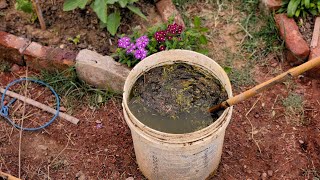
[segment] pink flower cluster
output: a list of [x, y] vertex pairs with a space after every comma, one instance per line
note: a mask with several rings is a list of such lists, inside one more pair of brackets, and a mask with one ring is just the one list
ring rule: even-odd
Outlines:
[[[175, 23], [168, 25], [167, 29], [165, 30], [157, 31], [154, 35], [154, 37], [158, 43], [162, 43], [166, 41], [167, 40], [172, 40], [174, 36], [175, 37], [179, 36], [182, 32], [183, 31], [183, 27], [182, 26]], [[159, 48], [160, 51], [162, 51], [166, 49], [165, 45], [160, 45]], [[178, 38], [179, 40], [182, 38]]]

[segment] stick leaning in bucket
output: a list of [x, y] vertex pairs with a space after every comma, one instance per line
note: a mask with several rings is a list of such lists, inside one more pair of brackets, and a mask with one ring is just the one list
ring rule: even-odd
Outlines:
[[[48, 112], [54, 114], [58, 111], [57, 110], [50, 107], [46, 105], [29, 98], [25, 97], [11, 91], [6, 91], [6, 95], [10, 96], [27, 103], [32, 105], [43, 110]], [[79, 120], [79, 119], [76, 118], [67, 114], [61, 112], [60, 111], [58, 116], [74, 124], [78, 124]], [[5, 89], [1, 88], [0, 87], [0, 92], [3, 93], [5, 92]]]
[[250, 89], [240, 94], [230, 98], [227, 100], [219, 104], [212, 107], [207, 111], [211, 112], [215, 112], [221, 110], [223, 110], [229, 107], [237, 104], [251, 97], [256, 95], [273, 86], [278, 83], [280, 83], [293, 78], [315, 67], [320, 66], [320, 57], [317, 57], [296, 67], [292, 68], [285, 72], [277, 76]]

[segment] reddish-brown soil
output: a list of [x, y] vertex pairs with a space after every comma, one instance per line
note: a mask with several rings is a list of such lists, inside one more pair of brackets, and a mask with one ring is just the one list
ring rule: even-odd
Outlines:
[[[291, 82], [279, 84], [255, 97], [236, 105], [231, 121], [226, 131], [223, 153], [220, 165], [212, 179], [315, 179], [320, 178], [320, 84], [320, 80], [312, 80], [302, 76]], [[125, 179], [129, 177], [136, 179], [145, 179], [138, 168], [135, 159], [130, 131], [123, 118], [120, 100], [113, 99], [99, 108], [88, 107], [85, 103], [76, 107], [73, 115], [81, 120], [79, 125], [74, 125], [62, 119], [58, 119], [50, 126], [44, 130], [33, 132], [23, 132], [21, 140], [21, 179], [84, 179]], [[210, 48], [212, 57], [216, 56], [218, 61], [225, 58], [222, 49], [226, 48], [237, 54], [237, 43], [243, 42], [244, 34], [234, 21], [229, 24], [229, 20], [240, 21], [241, 13], [236, 11], [236, 4], [223, 9], [219, 12], [207, 3], [196, 6], [191, 6], [187, 9], [190, 14], [201, 14], [202, 18], [206, 20], [205, 24], [212, 29]], [[50, 23], [60, 22], [60, 26], [49, 26], [49, 33], [55, 34], [53, 27], [61, 27], [59, 39], [55, 43], [51, 42], [56, 37], [49, 35], [47, 45], [57, 45], [64, 44], [71, 49], [79, 49], [66, 39], [75, 36], [81, 31], [87, 31], [81, 38], [80, 43], [104, 53], [110, 48], [103, 43], [109, 43], [108, 36], [100, 35], [101, 31], [95, 31], [98, 25], [91, 25], [90, 21], [96, 18], [84, 19], [83, 26], [77, 15], [81, 17], [93, 16], [91, 11], [87, 16], [85, 11], [77, 10], [69, 13], [61, 12], [61, 1], [47, 1], [46, 3], [56, 2], [58, 7], [56, 11], [63, 16], [56, 19], [47, 18]], [[0, 118], [0, 170], [18, 176], [19, 168], [19, 131], [14, 128], [2, 118]], [[261, 66], [256, 66], [253, 73], [254, 79], [260, 83], [290, 68], [280, 63], [270, 55]], [[6, 25], [0, 24], [0, 27], [10, 32], [30, 37], [34, 40], [45, 41], [35, 35], [29, 34], [25, 25], [32, 25], [16, 22], [28, 22], [16, 12], [10, 12], [0, 19]], [[282, 101], [287, 97], [289, 90], [304, 97], [304, 117], [299, 114], [288, 114]], [[25, 69], [21, 68], [17, 73], [0, 73], [0, 86], [4, 87], [11, 81], [25, 74]], [[234, 66], [241, 67], [242, 61], [237, 56]], [[238, 94], [250, 87], [240, 87], [233, 93]], [[90, 40], [90, 33], [95, 37], [99, 40]], [[122, 25], [120, 32], [126, 32], [124, 25]], [[9, 6], [13, 6], [11, 0]]]
[[[296, 85], [294, 92], [304, 96], [304, 119], [287, 115], [282, 104], [282, 99], [287, 96], [288, 90], [286, 85], [280, 84], [256, 97], [235, 106], [234, 113], [230, 124], [227, 129], [221, 163], [213, 179], [257, 179], [261, 178], [276, 179], [311, 179], [319, 176], [320, 168], [320, 128], [319, 115], [320, 101], [319, 96], [314, 96], [317, 92], [312, 87], [311, 80], [303, 77], [294, 81]], [[138, 168], [135, 159], [130, 131], [123, 118], [120, 100], [111, 100], [100, 108], [93, 109], [84, 105], [78, 107], [75, 111], [75, 116], [81, 120], [80, 125], [74, 125], [62, 119], [57, 119], [54, 123], [44, 130], [33, 132], [23, 132], [21, 140], [21, 167], [23, 179], [71, 179], [81, 176], [91, 179], [124, 179], [131, 177], [138, 179], [144, 179]], [[19, 130], [15, 129], [1, 117], [0, 126], [0, 169], [11, 174], [18, 176]], [[0, 73], [0, 80], [1, 87], [16, 78], [25, 74], [23, 67], [18, 73]], [[256, 75], [256, 81], [261, 82], [269, 78], [270, 66], [257, 68]], [[267, 63], [274, 64], [275, 60], [271, 59]], [[99, 127], [100, 121], [103, 126]]]

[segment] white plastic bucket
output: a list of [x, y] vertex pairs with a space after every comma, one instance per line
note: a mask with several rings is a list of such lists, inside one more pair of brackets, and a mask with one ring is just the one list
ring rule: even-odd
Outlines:
[[205, 179], [212, 175], [217, 168], [219, 164], [221, 157], [224, 138], [226, 128], [231, 118], [233, 108], [231, 107], [225, 110], [218, 120], [217, 120], [209, 126], [205, 128], [195, 132], [183, 134], [171, 134], [158, 131], [151, 128], [143, 124], [133, 115], [128, 106], [129, 96], [132, 88], [137, 79], [145, 72], [153, 68], [167, 64], [172, 64], [177, 62], [181, 62], [202, 68], [213, 74], [219, 80], [226, 90], [229, 97], [232, 97], [232, 91], [230, 82], [228, 77], [224, 70], [213, 60], [204, 55], [192, 51], [184, 50], [172, 50], [168, 51], [163, 51], [152, 55], [148, 57], [134, 67], [127, 78], [124, 86], [123, 101], [123, 108], [125, 119], [131, 130], [136, 157], [139, 168], [146, 177], [151, 180], [200, 180]]

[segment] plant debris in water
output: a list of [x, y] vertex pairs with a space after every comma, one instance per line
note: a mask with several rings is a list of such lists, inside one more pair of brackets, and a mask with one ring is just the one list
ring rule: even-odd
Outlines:
[[212, 75], [202, 69], [183, 63], [177, 63], [179, 64], [167, 65], [154, 68], [139, 77], [132, 89], [131, 98], [129, 105], [130, 109], [139, 120], [146, 125], [152, 128], [163, 132], [172, 133], [189, 133], [206, 127], [213, 123], [219, 116], [219, 112], [214, 114], [208, 113], [209, 107], [218, 104], [227, 99], [227, 93], [218, 80]]

